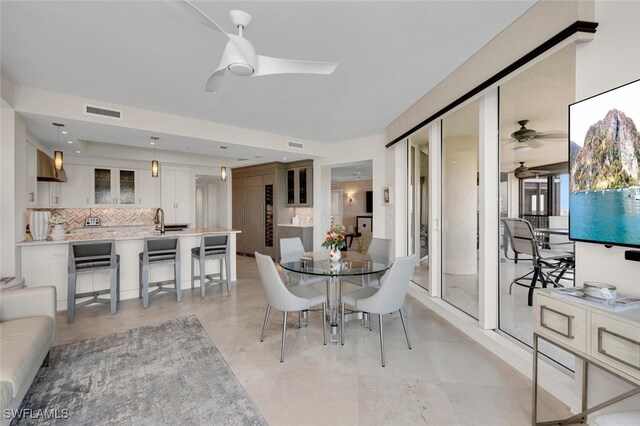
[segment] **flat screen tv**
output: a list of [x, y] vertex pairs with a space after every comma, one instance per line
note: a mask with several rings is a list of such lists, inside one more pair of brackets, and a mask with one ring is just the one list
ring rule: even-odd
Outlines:
[[365, 195], [366, 201], [366, 213], [373, 213], [373, 191], [366, 191]]
[[640, 79], [627, 84], [570, 105], [569, 110], [570, 207], [569, 234], [571, 240], [635, 247], [640, 246], [640, 133]]

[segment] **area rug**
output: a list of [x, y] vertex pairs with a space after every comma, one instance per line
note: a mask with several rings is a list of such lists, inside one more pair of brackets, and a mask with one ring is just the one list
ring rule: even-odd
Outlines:
[[[163, 425], [221, 424], [228, 425], [266, 425], [265, 421], [195, 316], [189, 316], [154, 325], [77, 342], [52, 348], [50, 367], [41, 368], [22, 404], [21, 408], [27, 415], [21, 419], [14, 419], [13, 425], [52, 424], [96, 425], [100, 424]], [[42, 419], [47, 416], [56, 418]]]

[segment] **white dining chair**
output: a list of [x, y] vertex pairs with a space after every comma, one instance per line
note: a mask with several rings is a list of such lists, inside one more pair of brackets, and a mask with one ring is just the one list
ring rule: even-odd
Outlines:
[[[391, 239], [373, 238], [368, 248], [367, 253], [374, 262], [386, 263], [391, 257]], [[363, 287], [368, 286], [377, 286], [381, 285], [381, 274], [369, 274], [371, 275], [351, 276], [347, 276], [341, 277], [342, 282], [349, 282]]]
[[[411, 345], [402, 311], [410, 278], [416, 261], [416, 254], [410, 256], [397, 258], [388, 273], [381, 287], [365, 287], [346, 294], [342, 296], [341, 307], [341, 312], [344, 312], [344, 306], [348, 305], [352, 306], [357, 310], [371, 314], [377, 314], [379, 318], [381, 360], [383, 368], [385, 366], [384, 349], [383, 322], [383, 315], [397, 311], [399, 311], [402, 324], [409, 349], [411, 349]], [[344, 344], [343, 332], [344, 328], [342, 318], [340, 324], [340, 334], [341, 344]]]
[[280, 362], [284, 362], [284, 357], [287, 317], [288, 312], [295, 311], [308, 310], [311, 306], [322, 305], [322, 313], [324, 345], [326, 345], [326, 323], [324, 314], [326, 311], [326, 296], [323, 294], [307, 286], [296, 286], [288, 288], [285, 286], [271, 258], [272, 257], [255, 252], [255, 256], [261, 279], [266, 292], [268, 303], [263, 325], [260, 341], [264, 341], [264, 336], [271, 308], [273, 308], [283, 311], [283, 326], [282, 331], [281, 354]]

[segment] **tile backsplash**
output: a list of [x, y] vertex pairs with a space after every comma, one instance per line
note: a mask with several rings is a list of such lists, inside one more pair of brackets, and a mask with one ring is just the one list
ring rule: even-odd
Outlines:
[[304, 207], [300, 208], [295, 208], [295, 216], [298, 216], [301, 225], [313, 225], [313, 208], [308, 207]]
[[152, 225], [156, 209], [154, 208], [56, 208], [50, 209], [26, 209], [26, 223], [28, 224], [31, 210], [46, 211], [50, 211], [52, 217], [57, 216], [67, 219], [66, 229], [73, 229], [85, 227], [85, 219], [89, 217], [96, 217], [100, 219], [102, 226], [121, 226], [144, 225]]

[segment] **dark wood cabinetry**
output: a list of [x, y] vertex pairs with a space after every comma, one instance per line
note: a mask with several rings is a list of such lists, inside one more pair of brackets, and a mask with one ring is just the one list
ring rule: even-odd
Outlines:
[[313, 160], [303, 160], [301, 161], [287, 163], [286, 181], [287, 187], [287, 194], [286, 205], [290, 207], [313, 207]]
[[287, 202], [286, 184], [287, 172], [285, 163], [276, 162], [259, 165], [232, 169], [232, 227], [243, 232], [237, 235], [236, 247], [237, 253], [253, 255], [255, 251], [275, 258], [278, 254], [278, 222], [285, 223], [290, 223], [294, 210], [286, 207]]

